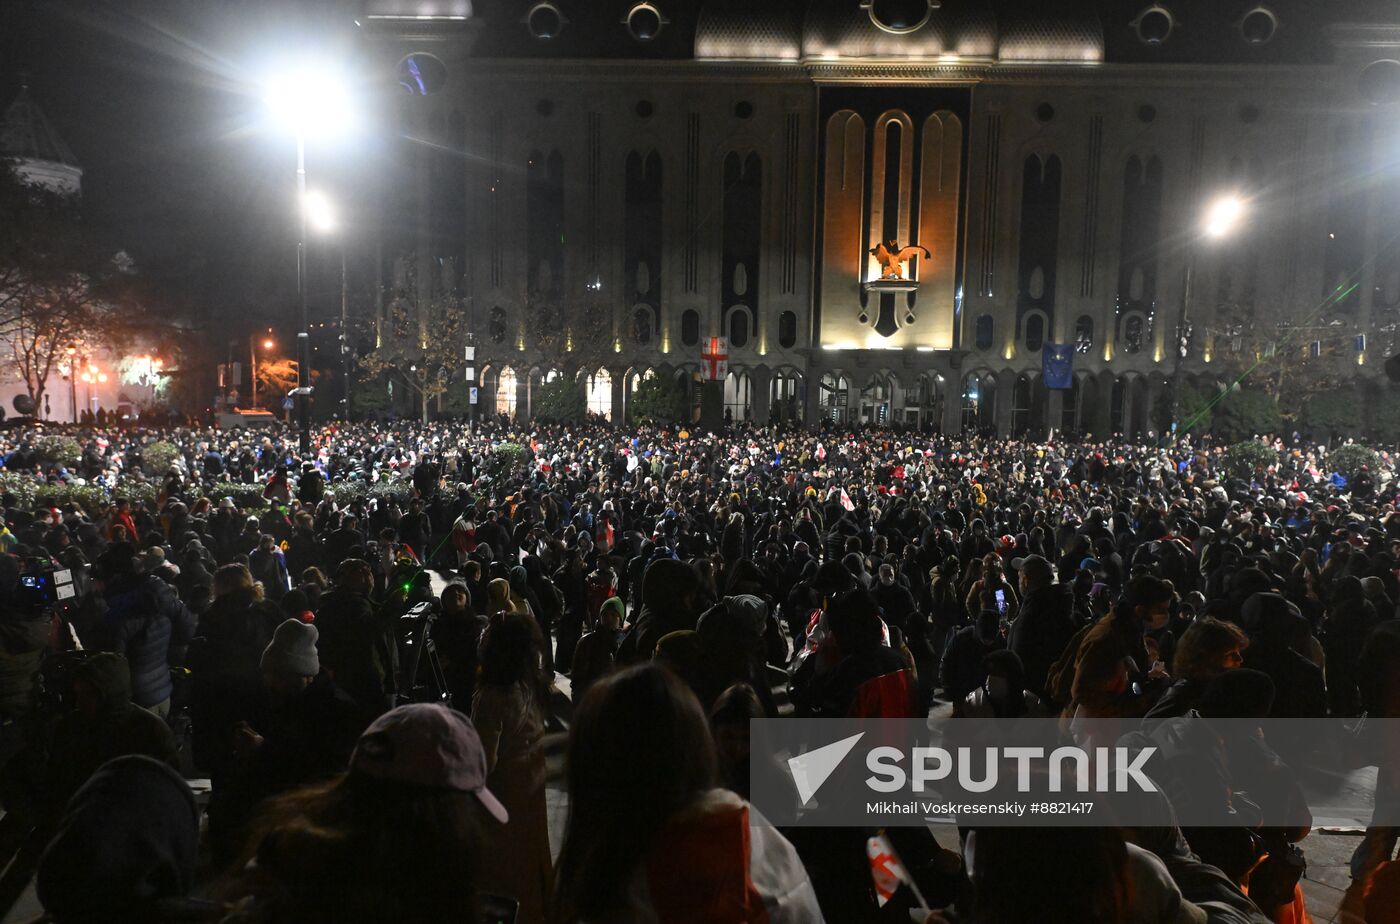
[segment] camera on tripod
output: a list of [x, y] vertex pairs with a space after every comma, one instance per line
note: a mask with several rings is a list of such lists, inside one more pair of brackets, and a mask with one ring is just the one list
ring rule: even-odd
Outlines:
[[[438, 616], [437, 603], [427, 600], [412, 607], [400, 617], [397, 632], [400, 654], [401, 673], [398, 697], [399, 704], [430, 702], [452, 706], [451, 695], [431, 634], [431, 628]], [[420, 679], [426, 665], [426, 676]]]

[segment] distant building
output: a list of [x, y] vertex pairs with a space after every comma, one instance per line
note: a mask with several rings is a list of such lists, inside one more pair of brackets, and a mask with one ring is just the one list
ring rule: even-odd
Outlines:
[[[67, 422], [80, 417], [84, 410], [132, 413], [142, 400], [149, 400], [155, 392], [151, 383], [160, 381], [149, 357], [120, 356], [103, 349], [75, 356], [71, 361], [63, 359], [48, 380], [44, 400], [35, 415], [43, 419]], [[26, 79], [15, 97], [4, 110], [0, 128], [0, 158], [10, 161], [22, 181], [66, 196], [81, 197], [83, 171], [71, 150], [34, 99]], [[9, 416], [15, 415], [14, 398], [28, 394], [8, 339], [0, 335], [0, 402]], [[118, 254], [116, 260], [129, 260], [125, 254]]]
[[33, 99], [25, 77], [18, 93], [4, 112], [0, 127], [0, 156], [11, 160], [21, 179], [36, 186], [41, 186], [64, 195], [80, 196], [83, 172], [71, 150]]
[[[727, 337], [726, 407], [735, 419], [803, 418], [1044, 432], [1047, 428], [1142, 433], [1155, 428], [1172, 378], [1185, 286], [1193, 287], [1185, 378], [1210, 386], [1225, 352], [1240, 349], [1242, 317], [1253, 334], [1267, 327], [1305, 359], [1313, 328], [1358, 347], [1356, 375], [1374, 376], [1393, 348], [1400, 304], [1400, 14], [1395, 4], [1268, 0], [804, 0], [521, 0], [369, 0], [358, 21], [404, 90], [391, 104], [400, 155], [383, 188], [385, 276], [399, 254], [418, 254], [419, 286], [457, 289], [470, 305], [485, 407], [528, 414], [534, 390], [552, 374], [578, 375], [593, 409], [623, 419], [631, 391], [648, 372], [695, 383], [709, 337]], [[578, 304], [602, 298], [612, 354], [593, 368], [554, 368], [537, 353], [521, 294], [541, 289]], [[1219, 242], [1203, 240], [1199, 220], [1211, 201], [1227, 193], [1251, 200], [1244, 228]], [[918, 286], [885, 284], [871, 249], [889, 239], [931, 251], [906, 267]], [[1051, 344], [1073, 350], [1072, 388], [1046, 389], [1041, 354]]]

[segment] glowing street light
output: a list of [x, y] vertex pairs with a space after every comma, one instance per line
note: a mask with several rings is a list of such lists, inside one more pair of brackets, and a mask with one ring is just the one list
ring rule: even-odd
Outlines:
[[355, 124], [355, 108], [348, 89], [349, 81], [333, 65], [310, 63], [275, 76], [266, 83], [264, 97], [270, 113], [295, 136], [297, 160], [296, 180], [299, 209], [299, 231], [297, 247], [298, 288], [301, 324], [298, 336], [298, 386], [296, 390], [299, 425], [299, 448], [302, 459], [310, 454], [310, 349], [307, 302], [307, 271], [306, 248], [308, 224], [314, 219], [306, 188], [305, 145], [307, 137], [325, 137], [349, 131]]
[[353, 126], [356, 118], [354, 106], [347, 88], [349, 82], [338, 69], [328, 63], [313, 63], [275, 75], [265, 83], [264, 98], [270, 113], [285, 128], [301, 136], [324, 137], [343, 133]]
[[303, 204], [308, 224], [319, 233], [330, 233], [335, 231], [337, 227], [337, 221], [333, 207], [326, 196], [318, 191], [310, 191], [304, 197]]
[[[1189, 350], [1191, 305], [1193, 297], [1193, 281], [1196, 246], [1193, 240], [1187, 251], [1182, 300], [1177, 323], [1173, 373], [1170, 388], [1171, 427], [1173, 435], [1177, 429], [1184, 372], [1183, 362]], [[1248, 202], [1237, 193], [1225, 193], [1208, 202], [1202, 217], [1201, 236], [1217, 241], [1231, 235], [1240, 227], [1248, 210]]]
[[1238, 226], [1246, 211], [1246, 203], [1239, 195], [1229, 194], [1216, 199], [1208, 206], [1204, 216], [1203, 227], [1204, 234], [1208, 237], [1218, 239], [1231, 234]]
[[263, 341], [262, 345], [265, 350], [272, 350], [275, 346], [275, 342], [270, 338]]

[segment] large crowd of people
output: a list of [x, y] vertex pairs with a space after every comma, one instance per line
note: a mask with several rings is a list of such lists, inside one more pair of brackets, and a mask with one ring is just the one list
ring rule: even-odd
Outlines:
[[[867, 429], [687, 429], [490, 421], [327, 425], [302, 459], [292, 431], [69, 429], [83, 447], [78, 461], [46, 462], [33, 429], [0, 433], [4, 472], [42, 482], [99, 486], [100, 502], [34, 503], [4, 482], [0, 567], [0, 797], [9, 823], [24, 825], [42, 906], [53, 921], [653, 922], [1293, 922], [1307, 920], [1299, 879], [1298, 776], [1316, 743], [1268, 739], [1267, 723], [1280, 718], [1400, 717], [1400, 486], [1388, 456], [1341, 476], [1323, 447], [1275, 443], [1251, 471], [1209, 443], [1155, 445], [1064, 438], [1043, 442]], [[872, 878], [865, 829], [773, 828], [750, 802], [749, 720], [776, 716], [913, 717], [950, 707], [955, 721], [1008, 716], [1255, 719], [1262, 731], [1245, 741], [1175, 741], [1208, 771], [1164, 788], [1170, 797], [1238, 817], [1250, 792], [1250, 824], [1200, 828], [962, 828], [942, 840], [918, 830], [889, 832], [914, 883], [887, 897]], [[1396, 829], [1375, 826], [1359, 841], [1348, 908], [1355, 920], [1397, 920]], [[561, 741], [567, 822], [556, 857], [550, 846], [550, 745]], [[1400, 800], [1400, 761], [1381, 753], [1376, 800]], [[158, 439], [179, 450], [158, 472], [145, 459]], [[209, 779], [208, 800], [194, 798], [188, 779]]]

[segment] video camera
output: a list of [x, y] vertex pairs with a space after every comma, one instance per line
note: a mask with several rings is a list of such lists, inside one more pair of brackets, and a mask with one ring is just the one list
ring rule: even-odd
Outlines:
[[20, 575], [13, 597], [13, 605], [22, 612], [35, 612], [61, 605], [75, 599], [77, 594], [72, 570], [53, 568], [52, 563], [39, 559], [31, 559], [26, 562], [25, 569]]

